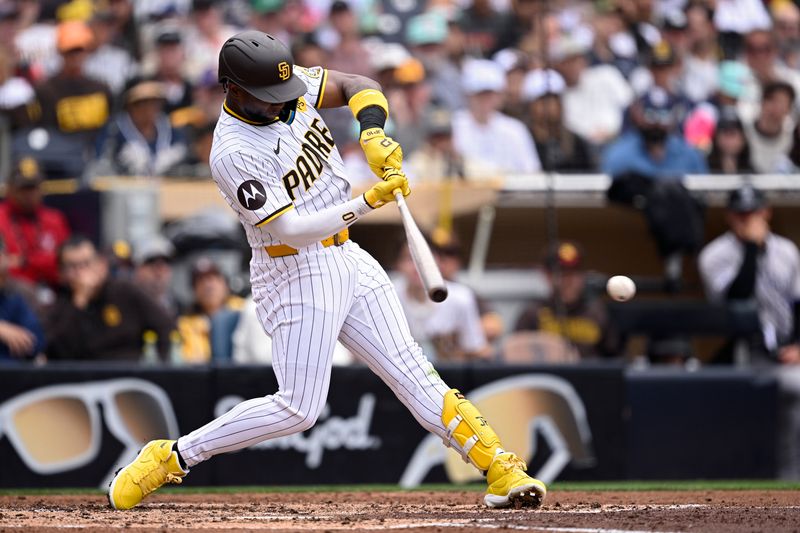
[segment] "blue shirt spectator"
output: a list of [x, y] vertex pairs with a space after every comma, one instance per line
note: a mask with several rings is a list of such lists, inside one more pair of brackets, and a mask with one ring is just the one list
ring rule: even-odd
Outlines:
[[43, 331], [39, 321], [35, 313], [20, 293], [13, 290], [9, 284], [8, 271], [10, 264], [10, 257], [6, 254], [4, 241], [0, 238], [0, 363], [7, 362], [12, 360], [32, 358], [43, 350], [45, 341]]
[[659, 87], [654, 87], [631, 105], [630, 112], [632, 128], [609, 146], [603, 155], [601, 166], [602, 171], [612, 176], [618, 176], [624, 174], [635, 174], [656, 179], [679, 179], [686, 174], [703, 174], [708, 172], [707, 165], [702, 155], [676, 133], [681, 108], [677, 99]]
[[687, 174], [707, 174], [708, 170], [706, 163], [700, 152], [685, 142], [682, 138], [672, 134], [668, 135], [663, 145], [663, 156], [656, 160], [648, 150], [644, 137], [639, 131], [633, 130], [624, 134], [616, 141], [609, 146], [603, 155], [601, 168], [602, 172], [614, 176], [631, 173], [656, 178], [671, 178], [678, 179]]

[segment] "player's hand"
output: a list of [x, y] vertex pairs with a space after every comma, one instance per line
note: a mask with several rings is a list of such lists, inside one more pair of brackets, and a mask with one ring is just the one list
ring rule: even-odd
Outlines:
[[369, 206], [375, 209], [395, 200], [394, 190], [399, 189], [403, 192], [404, 196], [410, 195], [410, 188], [406, 177], [401, 171], [393, 169], [387, 169], [385, 181], [378, 182], [370, 189], [364, 193], [364, 197]]
[[402, 167], [403, 152], [399, 144], [391, 138], [386, 136], [384, 130], [380, 128], [371, 128], [362, 132], [360, 136], [360, 144], [365, 154], [368, 164], [375, 175], [384, 180], [384, 171], [387, 167], [400, 171]]

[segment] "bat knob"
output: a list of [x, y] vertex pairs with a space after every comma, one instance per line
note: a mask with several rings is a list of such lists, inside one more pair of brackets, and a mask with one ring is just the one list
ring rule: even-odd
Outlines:
[[437, 288], [432, 290], [431, 290], [429, 295], [432, 301], [437, 302], [442, 302], [447, 298], [448, 292], [446, 288]]

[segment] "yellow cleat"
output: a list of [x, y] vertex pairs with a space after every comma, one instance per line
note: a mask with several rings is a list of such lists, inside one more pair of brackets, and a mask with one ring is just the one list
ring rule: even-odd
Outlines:
[[495, 508], [510, 506], [536, 508], [542, 506], [547, 490], [544, 483], [527, 475], [525, 462], [512, 453], [504, 452], [495, 456], [487, 472], [488, 489], [484, 498], [484, 502], [488, 507]]
[[139, 504], [146, 496], [166, 483], [180, 484], [183, 478], [188, 472], [183, 470], [180, 465], [177, 454], [173, 449], [174, 440], [154, 440], [146, 444], [132, 462], [118, 471], [109, 486], [108, 495], [108, 500], [112, 508], [119, 510], [129, 509]]

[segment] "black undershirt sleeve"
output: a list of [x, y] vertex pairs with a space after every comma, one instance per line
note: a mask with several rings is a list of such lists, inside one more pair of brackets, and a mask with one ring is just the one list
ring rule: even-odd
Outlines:
[[728, 288], [726, 296], [728, 300], [739, 300], [751, 298], [753, 296], [755, 287], [758, 245], [751, 242], [744, 242], [745, 252], [743, 261], [739, 271], [736, 277]]
[[376, 105], [372, 105], [365, 108], [358, 113], [358, 120], [360, 124], [360, 132], [373, 128], [384, 128], [387, 118], [386, 114], [382, 108]]

